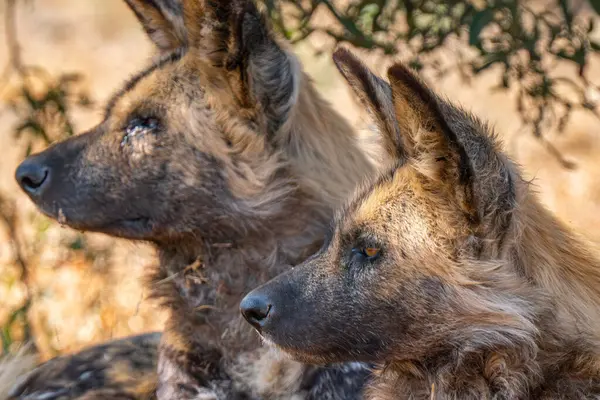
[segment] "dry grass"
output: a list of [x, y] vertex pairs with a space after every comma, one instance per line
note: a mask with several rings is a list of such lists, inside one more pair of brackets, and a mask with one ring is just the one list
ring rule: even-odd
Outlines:
[[12, 384], [22, 377], [36, 365], [38, 361], [36, 355], [30, 352], [29, 346], [24, 346], [17, 351], [14, 355], [3, 357], [0, 361], [0, 400], [8, 398], [9, 391], [11, 390]]
[[[36, 344], [43, 359], [117, 337], [162, 328], [163, 316], [154, 305], [145, 300], [139, 279], [145, 269], [155, 261], [152, 250], [145, 246], [117, 240], [100, 235], [81, 235], [41, 216], [13, 182], [13, 171], [25, 152], [23, 144], [12, 139], [11, 130], [16, 118], [1, 104], [7, 93], [0, 88], [0, 194], [17, 203], [20, 247], [30, 266], [30, 282], [36, 296], [29, 316]], [[28, 63], [41, 65], [54, 74], [66, 70], [82, 72], [88, 77], [87, 83], [97, 106], [90, 111], [77, 111], [73, 117], [78, 131], [91, 127], [99, 120], [102, 103], [123, 79], [145, 63], [151, 49], [136, 22], [121, 0], [43, 0], [22, 8], [17, 22], [24, 60]], [[597, 120], [584, 114], [575, 113], [566, 131], [561, 134], [550, 133], [548, 137], [565, 158], [576, 161], [576, 170], [565, 170], [542, 144], [519, 130], [519, 122], [509, 93], [490, 93], [489, 89], [494, 83], [489, 75], [467, 86], [455, 76], [433, 85], [483, 118], [490, 120], [503, 135], [510, 153], [524, 166], [528, 177], [534, 178], [545, 203], [565, 220], [594, 240], [600, 240], [600, 126]], [[297, 49], [324, 95], [357, 124], [363, 119], [352, 97], [326, 55], [315, 57], [313, 50], [318, 37], [310, 44], [302, 44]], [[0, 229], [0, 327], [12, 311], [21, 304], [25, 292], [19, 276], [8, 234]], [[382, 62], [372, 56], [365, 59], [381, 72], [390, 61]], [[595, 82], [600, 81], [600, 70], [597, 60], [588, 71], [596, 71]], [[0, 48], [0, 60], [6, 59], [6, 48]]]

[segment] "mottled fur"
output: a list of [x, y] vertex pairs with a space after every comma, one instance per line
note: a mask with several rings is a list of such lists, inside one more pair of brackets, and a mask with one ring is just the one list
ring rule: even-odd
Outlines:
[[9, 399], [33, 400], [38, 399], [129, 399], [150, 400], [156, 398], [155, 394], [157, 381], [156, 368], [157, 355], [160, 333], [149, 333], [113, 341], [86, 349], [77, 353], [56, 358], [42, 364], [28, 373], [19, 376], [18, 382], [11, 390]]
[[[132, 79], [109, 101], [104, 121], [89, 132], [63, 142], [25, 161], [16, 176], [42, 211], [75, 228], [153, 242], [159, 250], [160, 266], [149, 275], [147, 286], [171, 313], [160, 346], [158, 395], [160, 399], [205, 397], [207, 388], [217, 397], [289, 398], [306, 395], [310, 398], [348, 399], [358, 396], [367, 372], [356, 368], [312, 369], [286, 359], [277, 358], [261, 347], [258, 339], [239, 316], [238, 303], [245, 293], [313, 253], [320, 245], [334, 209], [340, 206], [362, 179], [374, 173], [375, 165], [363, 152], [351, 127], [319, 96], [294, 55], [277, 40], [251, 1], [184, 1], [180, 7], [166, 0], [127, 0], [160, 52], [153, 64]], [[33, 189], [27, 185], [26, 172], [41, 164], [49, 169], [48, 183]], [[215, 365], [206, 365], [204, 354], [224, 353]], [[309, 374], [316, 389], [303, 386]]]
[[408, 69], [399, 63], [388, 69], [389, 84], [375, 76], [347, 50], [339, 49], [333, 57], [360, 98], [370, 107], [395, 166], [361, 189], [336, 218], [333, 232], [322, 249], [307, 261], [250, 293], [242, 303], [243, 311], [267, 341], [299, 360], [316, 364], [356, 361], [379, 363], [377, 375], [366, 394], [369, 399], [600, 399], [600, 259], [593, 249], [545, 210], [514, 164], [504, 154], [490, 128], [471, 115], [434, 94]]

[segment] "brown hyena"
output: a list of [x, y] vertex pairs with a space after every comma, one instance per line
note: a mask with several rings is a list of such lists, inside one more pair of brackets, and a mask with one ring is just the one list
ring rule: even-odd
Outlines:
[[336, 217], [334, 227], [322, 249], [303, 263], [245, 296], [240, 311], [268, 342], [300, 361], [317, 364], [354, 361], [378, 363], [379, 374], [367, 391], [367, 399], [567, 399], [600, 398], [600, 362], [598, 345], [600, 317], [600, 261], [593, 251], [542, 207], [528, 184], [505, 155], [487, 125], [433, 93], [403, 65], [397, 63], [388, 70], [389, 84], [374, 75], [347, 51], [340, 49], [333, 55], [336, 63], [360, 98], [372, 112], [394, 162], [392, 168], [355, 195], [354, 199]]
[[288, 398], [305, 394], [310, 398], [352, 399], [359, 395], [367, 369], [355, 363], [323, 370], [273, 357], [239, 315], [239, 302], [245, 293], [308, 256], [319, 247], [333, 212], [352, 192], [359, 181], [373, 173], [377, 165], [367, 156], [350, 126], [317, 94], [294, 54], [277, 41], [251, 1], [208, 1], [126, 0], [161, 53], [146, 70], [134, 76], [108, 103], [104, 120], [90, 131], [69, 139], [25, 160], [16, 171], [17, 181], [42, 212], [73, 228], [151, 242], [157, 247], [161, 263], [146, 285], [170, 312], [160, 345], [158, 367], [158, 398], [197, 398], [236, 389], [253, 398]]

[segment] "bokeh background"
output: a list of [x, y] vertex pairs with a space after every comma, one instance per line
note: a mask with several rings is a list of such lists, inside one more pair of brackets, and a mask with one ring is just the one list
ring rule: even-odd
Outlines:
[[[104, 101], [128, 77], [147, 63], [153, 48], [123, 0], [0, 0], [0, 215], [0, 334], [3, 354], [17, 351], [29, 339], [43, 360], [113, 338], [162, 328], [164, 317], [159, 308], [147, 299], [140, 282], [142, 274], [156, 261], [151, 247], [100, 235], [73, 231], [41, 215], [13, 181], [15, 167], [29, 153], [40, 150], [51, 142], [94, 126], [100, 120]], [[314, 0], [301, 3], [301, 10], [316, 9], [314, 15], [298, 17], [298, 7], [267, 1], [274, 23], [295, 42], [294, 48], [322, 94], [359, 128], [368, 121], [330, 60], [330, 53], [338, 41], [352, 40], [368, 65], [381, 73], [395, 59], [409, 60], [417, 67], [422, 67], [424, 77], [435, 88], [494, 125], [511, 156], [523, 166], [527, 179], [532, 179], [544, 203], [563, 220], [595, 242], [600, 242], [600, 120], [597, 116], [600, 78], [599, 31], [589, 23], [598, 19], [593, 2], [538, 1], [504, 2], [529, 7], [538, 17], [551, 10], [550, 21], [581, 22], [574, 45], [565, 51], [534, 42], [534, 51], [516, 51], [507, 59], [519, 68], [506, 74], [504, 64], [491, 62], [501, 51], [493, 50], [494, 39], [502, 36], [502, 20], [512, 16], [486, 11], [486, 5], [502, 2], [431, 2], [436, 13], [445, 17], [455, 11], [454, 4], [464, 3], [473, 9], [458, 25], [428, 19], [417, 13], [415, 21], [399, 18], [386, 20], [377, 9], [395, 1], [353, 1], [327, 2]], [[546, 74], [567, 84], [552, 86], [550, 91], [559, 101], [539, 95]], [[348, 14], [347, 20], [333, 16], [331, 4]], [[423, 28], [419, 24], [436, 28], [423, 35], [409, 35]], [[535, 20], [525, 21], [523, 25], [535, 33]], [[545, 74], [528, 74], [539, 65]], [[532, 65], [533, 54], [542, 54], [542, 59]], [[388, 35], [395, 29], [404, 34], [397, 37]], [[575, 40], [566, 33], [559, 40]], [[573, 110], [567, 118], [563, 117], [565, 109]], [[368, 33], [356, 35], [356, 28]]]

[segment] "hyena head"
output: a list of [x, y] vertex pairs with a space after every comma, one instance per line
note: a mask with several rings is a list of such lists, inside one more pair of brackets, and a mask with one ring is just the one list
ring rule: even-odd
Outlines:
[[399, 63], [388, 70], [389, 84], [374, 75], [347, 51], [340, 49], [334, 55], [334, 60], [355, 91], [372, 113], [395, 165], [357, 194], [347, 207], [337, 215], [330, 235], [321, 250], [301, 264], [248, 294], [241, 303], [241, 312], [267, 341], [301, 361], [312, 363], [349, 361], [386, 362], [394, 359], [433, 360], [439, 353], [447, 356], [460, 354], [461, 349], [480, 349], [486, 346], [527, 342], [533, 336], [532, 313], [527, 292], [517, 273], [501, 262], [511, 239], [512, 213], [515, 207], [514, 168], [499, 151], [493, 138], [479, 121], [435, 95], [411, 72]]
[[58, 143], [24, 161], [17, 169], [16, 178], [21, 187], [44, 213], [77, 229], [102, 232], [117, 236], [158, 242], [180, 240], [182, 235], [226, 235], [230, 237], [247, 233], [245, 216], [267, 216], [277, 211], [267, 207], [298, 187], [290, 178], [274, 137], [287, 122], [297, 96], [299, 67], [296, 59], [278, 44], [251, 1], [152, 0], [126, 0], [160, 53], [150, 67], [135, 76], [109, 101], [103, 121], [90, 131]]

